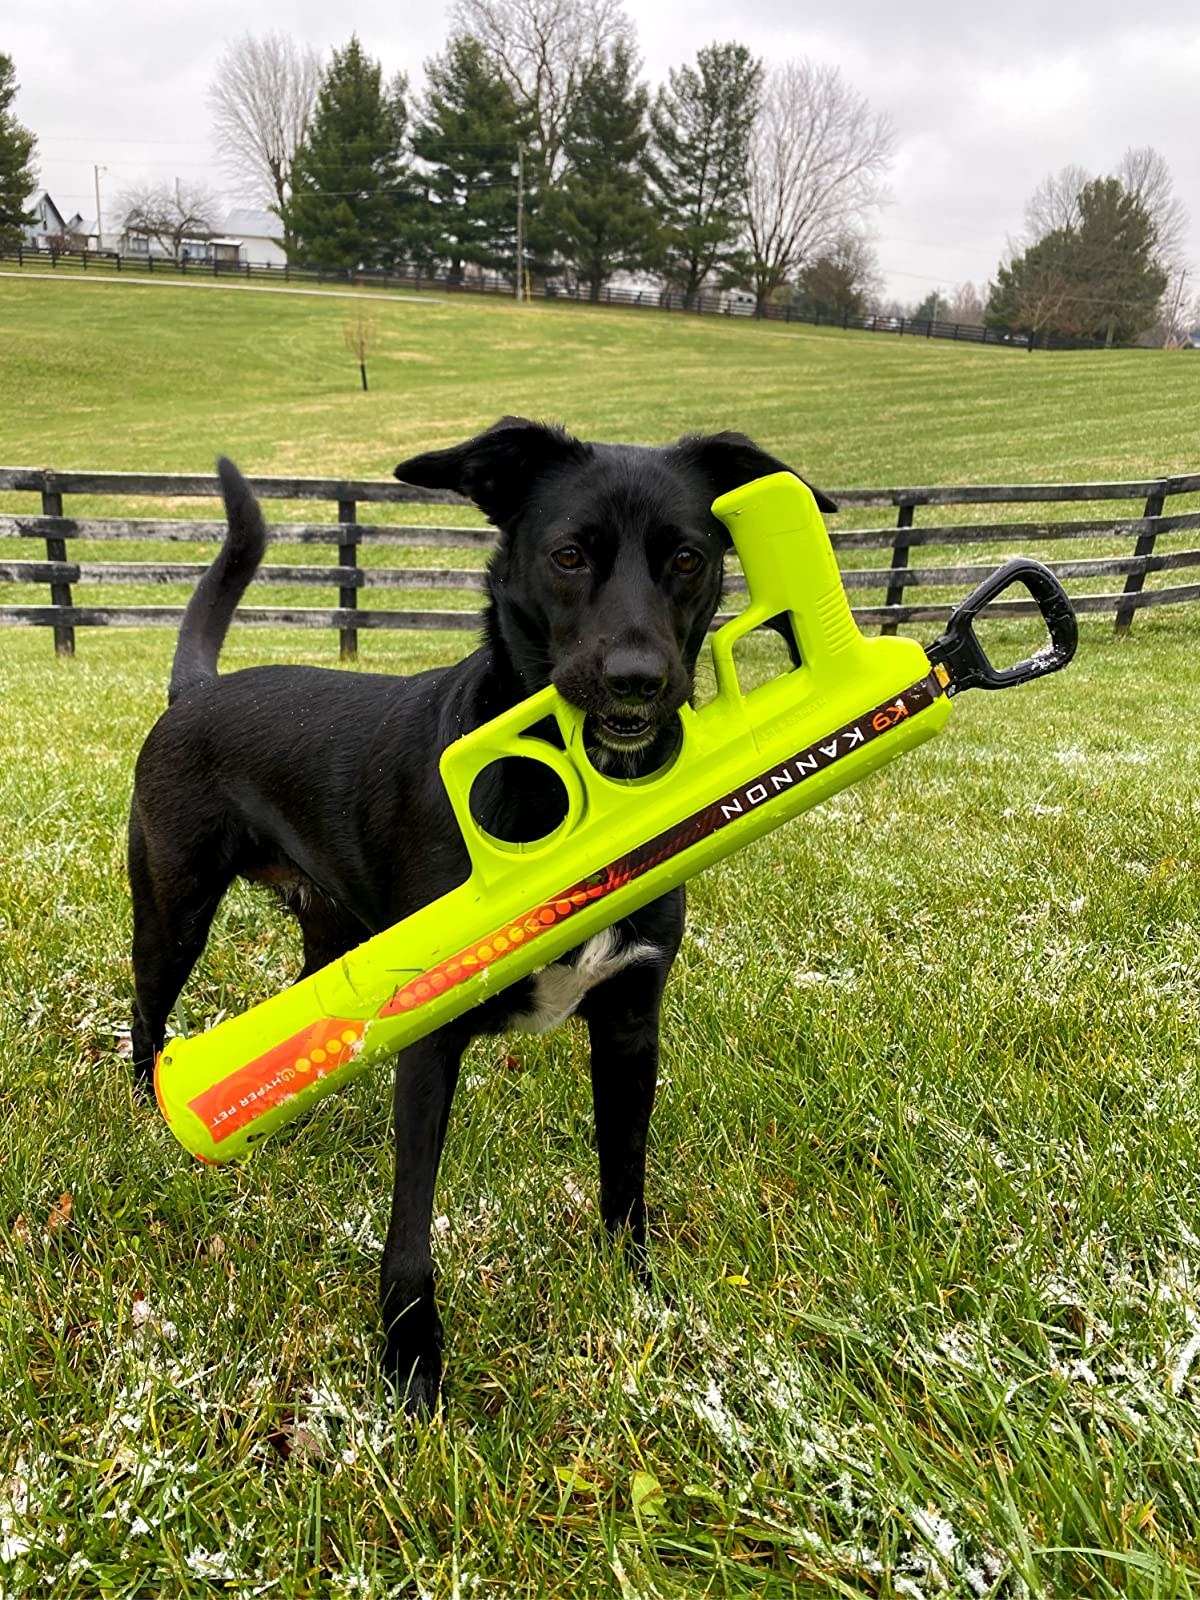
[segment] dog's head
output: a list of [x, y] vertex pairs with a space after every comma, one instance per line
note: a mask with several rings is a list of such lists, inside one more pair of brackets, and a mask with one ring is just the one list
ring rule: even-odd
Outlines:
[[[613, 765], [649, 771], [676, 740], [676, 712], [691, 694], [696, 659], [720, 599], [727, 531], [709, 510], [717, 496], [766, 474], [789, 468], [739, 433], [689, 436], [665, 448], [583, 443], [559, 428], [508, 416], [471, 440], [401, 462], [394, 472], [405, 483], [454, 490], [476, 503], [502, 535], [488, 569], [488, 635], [530, 693], [551, 681], [570, 702], [589, 714], [588, 743]], [[837, 509], [814, 489], [821, 510]]]

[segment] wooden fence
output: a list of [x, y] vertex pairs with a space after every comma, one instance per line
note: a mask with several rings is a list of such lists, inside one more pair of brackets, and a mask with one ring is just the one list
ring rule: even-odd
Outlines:
[[[890, 528], [836, 528], [831, 535], [852, 600], [863, 590], [884, 590], [883, 603], [854, 606], [857, 621], [893, 633], [899, 624], [944, 620], [958, 594], [929, 603], [904, 599], [907, 590], [951, 591], [972, 586], [993, 570], [995, 562], [912, 566], [912, 551], [932, 546], [1017, 545], [1028, 555], [1065, 540], [1099, 541], [1112, 549], [1100, 557], [1047, 561], [1063, 581], [1124, 578], [1120, 592], [1072, 594], [1079, 612], [1113, 614], [1118, 633], [1128, 631], [1137, 608], [1200, 600], [1200, 583], [1146, 589], [1146, 576], [1200, 566], [1200, 549], [1155, 549], [1158, 539], [1200, 529], [1200, 509], [1164, 515], [1168, 497], [1200, 495], [1200, 472], [1124, 483], [831, 489], [844, 517], [857, 510], [896, 508], [896, 524]], [[70, 559], [72, 541], [141, 541], [155, 544], [220, 543], [225, 521], [64, 515], [66, 497], [213, 498], [218, 492], [214, 477], [0, 468], [0, 494], [38, 496], [40, 509], [0, 514], [0, 584], [49, 586], [50, 604], [0, 604], [0, 625], [50, 626], [59, 655], [74, 654], [76, 628], [91, 626], [178, 626], [183, 605], [80, 605], [72, 593], [76, 586], [192, 587], [208, 563]], [[266, 478], [251, 480], [261, 499], [336, 504], [336, 521], [272, 523], [271, 542], [328, 548], [336, 557], [315, 565], [263, 564], [256, 581], [265, 585], [336, 587], [337, 605], [325, 608], [244, 605], [237, 614], [240, 625], [338, 628], [343, 659], [356, 656], [359, 630], [385, 628], [475, 629], [476, 610], [361, 608], [359, 595], [372, 589], [468, 593], [480, 589], [483, 567], [384, 567], [358, 564], [361, 549], [376, 546], [489, 551], [495, 536], [490, 528], [359, 521], [361, 506], [462, 504], [451, 494], [382, 481]], [[1103, 510], [1125, 501], [1125, 514], [1031, 520], [1024, 508], [1100, 506]], [[914, 525], [917, 508], [981, 507], [987, 519]], [[889, 566], [856, 566], [854, 552], [890, 550]], [[1032, 610], [1031, 602], [1007, 601], [993, 609], [1019, 614]], [[44, 545], [44, 557], [7, 556], [30, 543]], [[726, 583], [728, 593], [745, 592], [745, 580], [734, 570]], [[1003, 521], [991, 508], [1011, 508]]]

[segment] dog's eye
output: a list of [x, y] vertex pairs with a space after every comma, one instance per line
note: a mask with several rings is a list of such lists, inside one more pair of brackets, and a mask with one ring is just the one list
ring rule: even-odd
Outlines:
[[693, 548], [683, 548], [676, 553], [673, 562], [674, 570], [685, 575], [695, 573], [703, 563], [703, 556]]
[[586, 559], [581, 548], [576, 545], [568, 545], [555, 550], [551, 554], [551, 560], [561, 571], [578, 571], [586, 565]]

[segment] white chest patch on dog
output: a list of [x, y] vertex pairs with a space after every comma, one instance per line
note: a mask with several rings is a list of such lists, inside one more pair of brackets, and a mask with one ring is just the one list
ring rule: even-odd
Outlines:
[[590, 938], [581, 949], [574, 963], [558, 962], [541, 970], [533, 976], [534, 990], [532, 1007], [512, 1019], [506, 1026], [517, 1031], [541, 1033], [559, 1025], [573, 1014], [588, 991], [632, 965], [656, 957], [659, 953], [658, 947], [644, 942], [619, 948], [616, 931], [610, 928]]

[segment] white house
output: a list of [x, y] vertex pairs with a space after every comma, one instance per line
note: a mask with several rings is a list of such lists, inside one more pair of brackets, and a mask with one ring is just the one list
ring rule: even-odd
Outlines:
[[47, 190], [38, 194], [31, 207], [35, 220], [23, 228], [25, 241], [32, 246], [43, 249], [74, 250], [95, 249], [97, 241], [95, 223], [82, 217], [79, 213], [65, 219]]
[[234, 209], [221, 220], [221, 233], [238, 244], [238, 260], [256, 265], [283, 266], [287, 264], [287, 256], [281, 242], [283, 229], [279, 219], [273, 213], [263, 210]]
[[[280, 240], [282, 228], [278, 218], [265, 210], [235, 209], [220, 219], [213, 233], [201, 232], [181, 240], [180, 255], [190, 262], [283, 267], [288, 261]], [[25, 242], [35, 248], [80, 251], [101, 248], [96, 222], [77, 213], [65, 218], [47, 190], [38, 194], [30, 207], [35, 220], [23, 228]], [[122, 254], [158, 260], [170, 259], [171, 252], [157, 239], [142, 231], [126, 229], [117, 240], [109, 236], [109, 249], [115, 244]]]
[[[288, 261], [278, 238], [282, 231], [278, 218], [266, 211], [235, 210], [220, 218], [214, 232], [200, 231], [181, 239], [179, 254], [186, 262], [200, 264], [235, 264], [283, 267]], [[172, 254], [158, 239], [141, 230], [126, 230], [120, 247], [127, 255], [165, 259]]]

